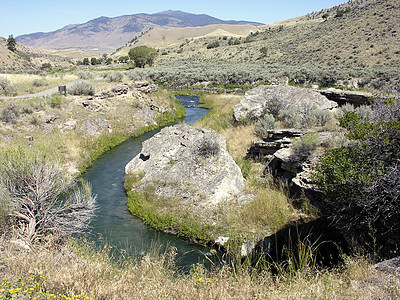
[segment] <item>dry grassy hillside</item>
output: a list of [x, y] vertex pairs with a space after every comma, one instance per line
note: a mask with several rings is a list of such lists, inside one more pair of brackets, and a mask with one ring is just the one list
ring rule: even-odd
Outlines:
[[192, 40], [199, 39], [206, 37], [212, 38], [216, 38], [225, 36], [238, 38], [245, 37], [251, 33], [258, 30], [259, 26], [247, 25], [238, 25], [216, 24], [199, 27], [171, 28], [172, 29], [155, 28], [142, 35], [139, 39], [118, 50], [114, 55], [119, 56], [127, 55], [129, 49], [135, 46], [145, 45], [157, 48], [169, 48], [178, 47], [183, 43], [187, 43], [188, 39]]
[[101, 54], [87, 51], [71, 49], [63, 51], [61, 50], [57, 50], [37, 49], [18, 43], [16, 45], [16, 52], [13, 52], [7, 49], [7, 39], [0, 37], [0, 72], [31, 72], [38, 71], [43, 63], [49, 63], [54, 68], [71, 67], [71, 59], [81, 59], [85, 57], [99, 57]]
[[[236, 62], [282, 63], [297, 65], [321, 65], [326, 66], [335, 65], [356, 66], [361, 67], [379, 65], [400, 66], [400, 41], [399, 37], [400, 29], [400, 3], [396, 0], [378, 0], [363, 2], [359, 0], [361, 4], [357, 5], [357, 1], [353, 1], [351, 6], [338, 7], [330, 9], [328, 18], [324, 20], [320, 11], [301, 20], [286, 22], [259, 27], [246, 37], [241, 37], [239, 45], [228, 45], [229, 37], [225, 40], [220, 36], [203, 36], [188, 40], [189, 37], [185, 36], [186, 40], [178, 45], [175, 41], [166, 47], [164, 41], [160, 40], [158, 49], [162, 52], [166, 51], [169, 55], [161, 56], [162, 60], [176, 59], [204, 60], [215, 59]], [[220, 46], [212, 49], [207, 49], [207, 45], [213, 42], [219, 42]], [[138, 44], [146, 44], [148, 36], [144, 36], [138, 40]], [[267, 54], [262, 54], [259, 50], [264, 47], [268, 48]], [[344, 11], [342, 16], [336, 17], [338, 9]], [[151, 47], [157, 44], [155, 40], [151, 40]]]
[[[137, 45], [146, 45], [156, 48], [160, 54], [157, 62], [176, 60], [200, 61], [221, 61], [235, 63], [281, 64], [310, 67], [322, 67], [339, 66], [349, 68], [379, 67], [380, 69], [389, 68], [395, 68], [400, 66], [400, 41], [399, 37], [400, 29], [400, 2], [396, 0], [354, 0], [345, 4], [324, 10], [301, 17], [283, 21], [270, 25], [255, 27], [217, 26], [181, 29], [161, 30], [152, 30], [138, 39], [136, 43], [120, 50], [115, 55], [126, 55], [130, 48]], [[218, 42], [219, 46], [207, 50], [207, 45]], [[263, 48], [268, 50], [264, 53], [259, 52]]]
[[25, 58], [9, 50], [8, 49], [6, 45], [7, 41], [4, 37], [0, 37], [0, 70], [17, 70], [21, 69], [28, 70], [33, 70], [35, 69], [34, 65]]

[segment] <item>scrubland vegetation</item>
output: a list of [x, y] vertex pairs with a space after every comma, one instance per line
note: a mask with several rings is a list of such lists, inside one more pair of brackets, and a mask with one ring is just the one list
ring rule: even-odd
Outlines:
[[[241, 38], [209, 36], [158, 49], [161, 54], [157, 58], [154, 49], [140, 48], [149, 52], [149, 58], [137, 62], [135, 70], [129, 59], [135, 59], [135, 50], [125, 57], [113, 58], [121, 64], [102, 68], [100, 59], [85, 59], [65, 73], [50, 72], [51, 64], [43, 66], [42, 75], [0, 74], [0, 98], [36, 93], [67, 84], [71, 96], [49, 95], [41, 97], [2, 99], [0, 103], [0, 278], [0, 299], [151, 299], [155, 298], [202, 299], [400, 299], [400, 276], [375, 270], [373, 263], [382, 259], [398, 256], [399, 234], [399, 164], [400, 100], [392, 95], [399, 92], [398, 5], [396, 1], [360, 1], [362, 6], [349, 4], [334, 11], [326, 10], [308, 15], [304, 21], [270, 26]], [[189, 90], [196, 88], [236, 89], [240, 93], [260, 84], [285, 84], [323, 89], [330, 87], [353, 90], [385, 93], [370, 106], [344, 105], [334, 113], [309, 108], [272, 107], [257, 121], [234, 124], [232, 120], [233, 107], [242, 97], [231, 95], [201, 95], [201, 102], [211, 111], [194, 126], [213, 128], [226, 138], [228, 151], [241, 169], [246, 181], [245, 189], [256, 198], [239, 206], [235, 201], [219, 208], [215, 216], [216, 223], [205, 227], [201, 217], [177, 205], [176, 201], [151, 197], [141, 199], [143, 220], [155, 228], [183, 236], [200, 244], [212, 241], [212, 233], [225, 234], [231, 237], [224, 254], [212, 252], [219, 262], [208, 268], [201, 264], [193, 265], [189, 272], [183, 272], [175, 264], [179, 258], [172, 247], [162, 254], [155, 245], [153, 252], [136, 257], [113, 257], [112, 247], [105, 242], [100, 247], [72, 236], [86, 228], [95, 210], [95, 202], [89, 186], [73, 177], [93, 163], [99, 156], [127, 139], [168, 123], [183, 116], [184, 112], [168, 90], [160, 90], [143, 102], [132, 97], [112, 97], [102, 100], [87, 98], [123, 82], [149, 79], [163, 87]], [[269, 174], [263, 175], [264, 165], [246, 158], [247, 149], [255, 140], [266, 138], [270, 129], [289, 127], [313, 129], [293, 142], [293, 152], [300, 156], [306, 156], [316, 150], [321, 157], [313, 169], [313, 180], [326, 195], [319, 210], [304, 198], [293, 199], [288, 195], [286, 183], [274, 180]], [[254, 242], [291, 224], [315, 219], [323, 215], [352, 240], [352, 255], [342, 253], [340, 264], [326, 268], [317, 264], [315, 253], [318, 247], [301, 240], [293, 241], [301, 251], [286, 248], [287, 261], [242, 258], [238, 252], [243, 242]], [[167, 98], [170, 102], [167, 113], [156, 113], [153, 120], [144, 118], [148, 103], [163, 106]], [[213, 145], [207, 141], [198, 155], [212, 155]], [[317, 134], [323, 130], [331, 132], [331, 136], [323, 145]], [[127, 187], [132, 185], [140, 173], [126, 179]], [[107, 66], [114, 60], [110, 57], [103, 62]]]
[[[247, 299], [268, 298], [277, 299], [288, 298], [311, 299], [334, 298], [343, 299], [352, 298], [375, 299], [388, 297], [395, 298], [400, 296], [398, 277], [376, 271], [364, 256], [343, 256], [344, 263], [330, 270], [317, 267], [309, 249], [305, 248], [305, 255], [293, 257], [292, 265], [283, 264], [278, 268], [279, 272], [273, 275], [270, 270], [277, 267], [258, 261], [256, 269], [247, 262], [243, 264], [238, 260], [228, 260], [224, 255], [220, 258], [222, 265], [207, 270], [203, 265], [194, 265], [189, 273], [182, 273], [175, 265], [176, 254], [173, 248], [162, 254], [155, 247], [154, 252], [145, 254], [141, 257], [129, 257], [113, 258], [110, 252], [111, 248], [106, 244], [99, 248], [82, 240], [59, 243], [52, 239], [47, 239], [47, 245], [39, 244], [33, 247], [31, 251], [21, 251], [21, 246], [13, 243], [3, 243], [1, 247], [2, 281], [1, 294], [3, 298], [72, 299], [84, 299], [173, 298], [224, 299], [228, 298]], [[206, 106], [213, 110], [196, 125], [212, 127], [227, 138], [228, 149], [241, 167], [244, 175], [247, 179], [247, 188], [258, 195], [259, 199], [236, 211], [228, 209], [221, 211], [233, 231], [262, 230], [267, 226], [275, 230], [282, 227], [288, 222], [307, 215], [313, 217], [309, 210], [300, 210], [292, 206], [291, 202], [280, 189], [275, 187], [268, 179], [259, 177], [260, 170], [257, 164], [243, 159], [247, 148], [256, 137], [253, 134], [254, 124], [235, 126], [231, 123], [232, 107], [240, 100], [240, 96], [204, 95], [202, 99]], [[2, 216], [6, 215], [2, 209]]]

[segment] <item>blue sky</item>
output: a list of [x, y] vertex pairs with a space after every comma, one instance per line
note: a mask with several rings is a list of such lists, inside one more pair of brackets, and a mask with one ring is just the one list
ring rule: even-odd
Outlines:
[[102, 16], [113, 17], [141, 13], [154, 13], [171, 9], [198, 14], [207, 14], [225, 20], [238, 20], [255, 21], [267, 24], [286, 19], [299, 16], [347, 2], [347, 0], [242, 0], [198, 0], [194, 1], [186, 0], [174, 0], [170, 1], [164, 0], [115, 0], [111, 1], [95, 0], [69, 0], [65, 1], [53, 0], [0, 0], [0, 36], [7, 37], [11, 34], [15, 36], [36, 32], [46, 32], [56, 30], [70, 24], [84, 23], [92, 19]]

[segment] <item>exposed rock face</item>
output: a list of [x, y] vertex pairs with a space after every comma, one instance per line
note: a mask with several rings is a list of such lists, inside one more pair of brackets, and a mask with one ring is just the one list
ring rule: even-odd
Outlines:
[[89, 97], [89, 100], [93, 100], [94, 98], [99, 99], [106, 99], [111, 97], [124, 95], [128, 94], [129, 88], [128, 84], [124, 83], [115, 86], [107, 90], [105, 90], [95, 94], [93, 97]]
[[[269, 130], [267, 139], [255, 142], [253, 146], [248, 149], [247, 156], [266, 163], [264, 174], [271, 173], [276, 180], [282, 180], [288, 183], [289, 191], [293, 196], [299, 196], [303, 193], [308, 199], [313, 200], [318, 199], [322, 195], [311, 179], [311, 166], [317, 161], [318, 156], [314, 151], [301, 153], [296, 153], [292, 148], [292, 138], [299, 138], [308, 132], [308, 130], [292, 129], [280, 129], [276, 130]], [[331, 135], [326, 132], [319, 132], [318, 137], [322, 145], [330, 139]]]
[[99, 118], [93, 118], [95, 119], [86, 120], [81, 126], [81, 130], [85, 131], [91, 135], [94, 135], [103, 130], [108, 129], [110, 132], [111, 128], [111, 125], [108, 123], [104, 121]]
[[244, 179], [239, 168], [226, 150], [226, 141], [221, 135], [210, 129], [198, 129], [185, 125], [178, 125], [171, 127], [167, 127], [150, 139], [146, 140], [143, 144], [142, 152], [126, 165], [125, 174], [143, 172], [144, 176], [136, 187], [139, 189], [154, 185], [156, 195], [167, 197], [176, 197], [184, 201], [191, 202], [194, 206], [205, 208], [212, 207], [221, 202], [237, 195], [242, 191], [244, 184]]
[[385, 273], [393, 274], [399, 276], [400, 276], [400, 257], [396, 257], [398, 258], [395, 258], [388, 260], [375, 264], [375, 268], [380, 271], [387, 272]]
[[271, 110], [280, 109], [287, 109], [293, 107], [301, 107], [308, 106], [314, 109], [332, 109], [338, 106], [337, 103], [329, 100], [324, 96], [314, 90], [289, 86], [274, 86], [259, 86], [247, 92], [241, 102], [234, 107], [234, 119], [239, 122], [251, 119], [257, 119], [266, 113], [272, 113]]
[[133, 84], [134, 88], [138, 90], [140, 92], [147, 94], [154, 92], [158, 90], [158, 86], [147, 81], [135, 81]]
[[[323, 218], [321, 218], [305, 223], [291, 225], [271, 235], [266, 237], [258, 243], [255, 249], [256, 254], [264, 254], [268, 260], [275, 262], [280, 262], [286, 260], [291, 259], [290, 254], [294, 254], [294, 257], [298, 257], [299, 253], [303, 250], [302, 246], [308, 249], [316, 249], [313, 253], [316, 264], [324, 266], [333, 266], [342, 261], [342, 253], [349, 253], [349, 245], [340, 233], [332, 226], [330, 226], [328, 221]], [[303, 244], [299, 244], [300, 240]]]
[[283, 148], [288, 148], [292, 142], [291, 138], [299, 137], [307, 133], [307, 130], [293, 129], [281, 129], [277, 130], [269, 130], [267, 139], [254, 142], [253, 146], [248, 149], [247, 157], [260, 160], [264, 160], [265, 157], [273, 154], [277, 151]]
[[332, 88], [328, 88], [330, 89], [318, 91], [323, 95], [325, 96], [330, 100], [332, 100], [340, 104], [346, 103], [350, 103], [356, 105], [356, 106], [370, 104], [372, 97], [373, 99], [373, 94], [371, 93], [352, 91], [345, 91], [338, 89]]

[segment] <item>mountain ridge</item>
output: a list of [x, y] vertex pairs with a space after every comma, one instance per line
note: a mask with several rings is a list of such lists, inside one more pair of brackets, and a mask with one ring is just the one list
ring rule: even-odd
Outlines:
[[16, 41], [31, 47], [62, 50], [74, 48], [74, 49], [93, 50], [101, 52], [111, 52], [120, 47], [152, 28], [178, 28], [199, 26], [203, 26], [213, 24], [240, 24], [263, 25], [262, 23], [243, 21], [221, 20], [205, 14], [193, 14], [180, 11], [169, 10], [167, 11], [151, 14], [140, 13], [131, 15], [126, 15], [115, 17], [107, 17], [103, 16], [93, 19], [81, 24], [71, 24], [57, 30], [49, 32], [39, 32], [17, 36]]

